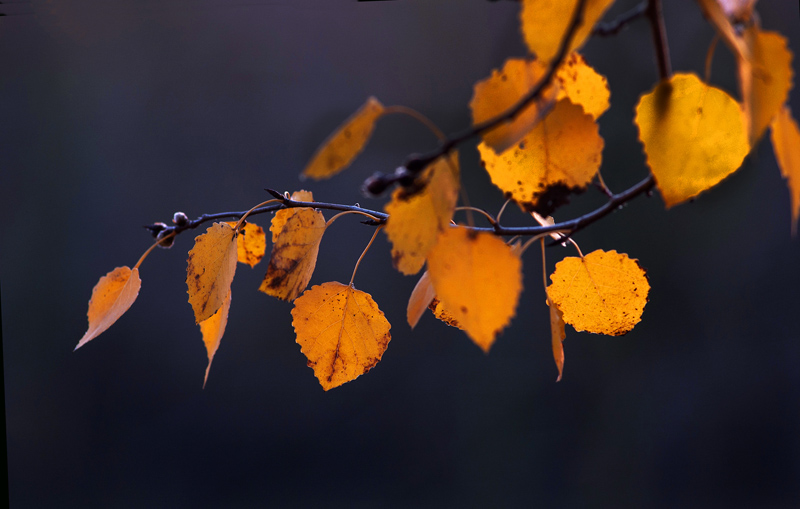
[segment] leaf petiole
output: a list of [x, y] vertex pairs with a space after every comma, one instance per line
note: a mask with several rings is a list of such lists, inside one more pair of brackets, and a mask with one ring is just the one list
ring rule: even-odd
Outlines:
[[354, 268], [349, 284], [352, 287], [355, 275], [362, 260], [364, 256], [371, 246], [377, 235], [377, 234], [383, 226], [382, 225], [376, 228], [369, 242], [358, 259]]
[[151, 252], [155, 247], [174, 237], [176, 234], [175, 230], [162, 238], [158, 240], [145, 251], [134, 266], [133, 269], [138, 269], [145, 259]]

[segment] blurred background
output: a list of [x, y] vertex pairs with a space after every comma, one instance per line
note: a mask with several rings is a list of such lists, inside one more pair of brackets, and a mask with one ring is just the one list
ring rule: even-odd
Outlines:
[[[392, 340], [382, 361], [364, 377], [325, 393], [294, 340], [289, 305], [256, 291], [267, 264], [237, 270], [229, 324], [203, 391], [206, 353], [185, 292], [185, 261], [193, 235], [182, 235], [171, 250], [156, 250], [141, 267], [142, 287], [137, 303], [111, 329], [77, 352], [71, 351], [85, 331], [87, 303], [96, 280], [119, 265], [133, 265], [152, 240], [141, 225], [169, 220], [178, 209], [190, 215], [246, 209], [268, 197], [262, 189], [311, 190], [317, 199], [382, 209], [385, 200], [361, 196], [360, 183], [376, 170], [391, 172], [411, 153], [434, 149], [437, 140], [412, 120], [394, 115], [380, 121], [372, 143], [348, 171], [326, 182], [300, 181], [298, 175], [318, 144], [369, 96], [418, 109], [450, 134], [469, 126], [472, 86], [509, 58], [526, 56], [518, 25], [518, 2], [465, 0], [197, 0], [13, 0], [0, 9], [0, 125], [0, 274], [10, 497], [12, 507], [212, 507], [289, 506], [798, 507], [800, 497], [800, 239], [790, 237], [790, 199], [767, 137], [737, 172], [694, 202], [666, 211], [659, 195], [641, 198], [576, 236], [585, 253], [600, 248], [626, 252], [648, 269], [652, 289], [642, 322], [625, 337], [610, 338], [567, 330], [564, 380], [556, 384], [538, 248], [525, 253], [525, 288], [515, 318], [487, 356], [462, 333], [426, 315], [413, 332], [405, 322], [405, 304], [416, 280], [392, 269], [386, 237], [381, 234], [359, 269], [354, 285], [372, 294], [392, 324]], [[584, 50], [587, 61], [610, 80], [612, 108], [599, 120], [605, 143], [603, 177], [618, 192], [647, 176], [632, 117], [639, 96], [653, 88], [658, 76], [647, 22], [641, 19], [615, 37], [590, 39]], [[673, 69], [700, 73], [713, 33], [693, 0], [664, 2]], [[342, 218], [325, 234], [313, 283], [347, 280], [372, 231], [353, 216]], [[504, 199], [480, 167], [474, 143], [461, 149], [463, 183], [472, 204], [496, 213]], [[786, 35], [796, 56], [800, 50], [800, 27], [796, 2], [763, 0], [758, 7], [763, 27]], [[726, 47], [718, 45], [711, 81], [738, 97], [733, 59]], [[602, 195], [592, 188], [555, 217], [569, 219], [603, 203]], [[605, 18], [610, 20], [638, 3], [619, 0]], [[510, 208], [503, 221], [528, 225], [524, 215]], [[549, 269], [570, 250], [550, 248]], [[800, 94], [793, 90], [790, 102], [800, 114]], [[252, 219], [268, 228], [268, 215]]]

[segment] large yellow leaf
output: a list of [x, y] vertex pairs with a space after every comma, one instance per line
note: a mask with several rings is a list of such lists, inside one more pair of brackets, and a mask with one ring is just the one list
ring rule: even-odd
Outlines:
[[375, 123], [384, 111], [383, 105], [374, 97], [369, 97], [365, 104], [343, 123], [317, 150], [304, 170], [302, 175], [318, 179], [329, 178], [349, 166], [356, 156], [361, 152], [371, 136]]
[[137, 268], [131, 269], [126, 266], [116, 268], [100, 279], [93, 290], [88, 309], [88, 329], [74, 349], [76, 350], [106, 330], [118, 320], [130, 307], [136, 299], [141, 286], [141, 282]]
[[293, 326], [297, 335], [297, 341], [324, 390], [328, 390], [350, 381], [367, 372], [379, 362], [390, 341], [390, 324], [369, 294], [337, 282], [328, 282], [311, 288], [295, 301], [292, 312]]
[[440, 235], [437, 243], [428, 255], [428, 271], [437, 297], [453, 319], [465, 330], [470, 338], [487, 353], [498, 334], [509, 323], [515, 312], [522, 286], [521, 262], [518, 253], [496, 236], [485, 232], [474, 232], [462, 227], [452, 227]]
[[[476, 125], [494, 118], [503, 113], [519, 102], [543, 77], [547, 67], [537, 61], [527, 61], [520, 59], [508, 59], [501, 70], [493, 70], [490, 77], [476, 83], [470, 105], [474, 125]], [[484, 142], [498, 152], [503, 152], [518, 142], [541, 118], [552, 105], [556, 95], [556, 89], [551, 86], [546, 88], [537, 100], [527, 105], [513, 121], [504, 123], [483, 134]]]
[[709, 86], [692, 74], [675, 74], [671, 80], [662, 82], [651, 92], [642, 96], [636, 110], [635, 122], [639, 129], [639, 137], [643, 144], [648, 163], [667, 207], [671, 207], [694, 197], [715, 185], [738, 168], [749, 150], [749, 146], [738, 103], [722, 90]]
[[188, 287], [189, 301], [194, 311], [197, 324], [211, 317], [221, 307], [227, 296], [235, 274], [237, 259], [237, 252], [236, 231], [228, 223], [214, 223], [206, 232], [195, 239], [195, 244], [189, 253], [186, 282]]
[[393, 193], [391, 202], [386, 205], [385, 210], [390, 216], [384, 229], [392, 245], [392, 258], [394, 266], [402, 273], [408, 275], [418, 273], [424, 264], [426, 256], [435, 243], [439, 233], [447, 228], [452, 217], [458, 197], [459, 182], [458, 177], [458, 154], [454, 151], [449, 157], [449, 161], [443, 157], [438, 159], [423, 173], [422, 180], [426, 183], [422, 189], [407, 190], [399, 186]]
[[[238, 262], [247, 264], [252, 268], [264, 257], [266, 246], [266, 239], [264, 230], [259, 226], [253, 223], [247, 222], [240, 229], [237, 239], [237, 258]], [[238, 222], [227, 222], [231, 227], [235, 227]]]
[[[534, 53], [540, 60], [546, 63], [554, 58], [574, 13], [578, 0], [522, 0], [522, 7], [520, 15], [522, 33], [530, 51]], [[614, 0], [587, 0], [583, 15], [583, 22], [576, 31], [567, 52], [578, 50], [584, 43], [591, 33], [594, 26], [602, 17], [606, 10], [610, 7]]]
[[604, 143], [595, 120], [578, 106], [563, 98], [556, 105], [550, 113], [514, 147], [499, 155], [483, 142], [478, 147], [482, 161], [494, 184], [526, 210], [535, 210], [545, 215], [551, 214], [554, 209], [566, 202], [569, 192], [582, 192], [591, 181], [601, 165]]
[[718, 0], [697, 0], [706, 18], [716, 29], [720, 36], [737, 57], [738, 60], [743, 60], [747, 61], [751, 59], [750, 51], [742, 37], [733, 26], [730, 19], [723, 9]]
[[606, 78], [598, 73], [588, 65], [582, 55], [574, 51], [565, 60], [555, 75], [555, 79], [559, 86], [557, 99], [568, 98], [573, 103], [582, 106], [584, 111], [589, 114], [595, 119], [599, 118], [610, 106], [609, 100], [610, 94]]
[[[273, 248], [268, 268], [259, 290], [280, 299], [291, 301], [303, 292], [311, 279], [316, 263], [320, 243], [326, 227], [324, 216], [320, 211], [310, 208], [291, 208], [278, 211], [273, 218], [271, 226]], [[293, 201], [313, 202], [313, 195], [307, 191], [297, 191], [292, 196]]]
[[565, 355], [563, 346], [563, 342], [565, 338], [565, 323], [563, 318], [563, 314], [553, 302], [548, 298], [546, 302], [549, 308], [551, 331], [551, 340], [553, 355], [558, 371], [558, 376], [557, 381], [561, 380], [563, 374], [563, 370], [565, 359]]
[[563, 314], [563, 320], [579, 331], [584, 331], [615, 336], [626, 334], [640, 321], [650, 287], [645, 271], [639, 266], [636, 260], [628, 258], [626, 254], [598, 250], [586, 255], [583, 259], [576, 257], [568, 257], [557, 263], [551, 278], [552, 283], [547, 289], [548, 296]]
[[219, 346], [222, 337], [223, 337], [227, 323], [231, 300], [231, 293], [229, 289], [227, 296], [222, 305], [214, 315], [199, 323], [200, 329], [207, 352], [208, 360], [207, 368], [205, 374], [203, 387], [205, 387], [213, 358]]
[[751, 61], [739, 61], [738, 69], [743, 105], [751, 146], [755, 146], [776, 114], [787, 100], [789, 91], [792, 87], [793, 72], [791, 67], [792, 53], [787, 47], [787, 40], [778, 33], [761, 31], [755, 26], [751, 26], [744, 32], [743, 36], [751, 55]]
[[800, 214], [800, 130], [791, 115], [790, 109], [784, 106], [774, 118], [771, 125], [771, 139], [774, 151], [778, 164], [790, 190], [791, 200], [792, 230], [793, 234], [797, 234], [798, 218]]

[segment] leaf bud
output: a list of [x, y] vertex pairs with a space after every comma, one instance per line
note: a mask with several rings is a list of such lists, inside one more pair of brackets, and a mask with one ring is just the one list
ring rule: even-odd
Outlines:
[[186, 214], [182, 212], [179, 211], [174, 213], [172, 221], [176, 226], [182, 226], [186, 224], [189, 220]]
[[373, 196], [378, 196], [384, 193], [390, 184], [383, 173], [377, 172], [365, 180], [362, 186], [362, 191], [366, 194]]
[[[175, 236], [173, 236], [159, 243], [158, 246], [162, 248], [167, 249], [171, 248], [174, 244]], [[164, 229], [158, 233], [156, 238], [160, 241], [172, 232], [170, 229]]]
[[153, 237], [157, 237], [159, 233], [168, 228], [166, 224], [162, 222], [157, 222], [151, 225], [145, 225], [144, 228], [148, 229]]

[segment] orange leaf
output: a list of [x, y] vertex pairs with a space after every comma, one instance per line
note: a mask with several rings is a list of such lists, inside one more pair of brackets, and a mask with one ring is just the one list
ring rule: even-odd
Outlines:
[[584, 111], [592, 116], [596, 121], [610, 106], [609, 100], [610, 94], [606, 78], [598, 73], [586, 63], [585, 59], [579, 53], [573, 52], [565, 60], [555, 75], [555, 79], [559, 85], [559, 89], [557, 99], [568, 98], [572, 103], [582, 106]]
[[[475, 84], [470, 105], [474, 126], [494, 118], [508, 110], [527, 94], [543, 77], [546, 71], [546, 66], [537, 61], [527, 61], [520, 59], [507, 59], [501, 71], [493, 70], [490, 77]], [[555, 100], [556, 90], [551, 86], [546, 88], [537, 100], [527, 105], [513, 121], [504, 123], [482, 135], [484, 142], [498, 152], [503, 152], [518, 142], [541, 118], [552, 105]]]
[[311, 288], [295, 301], [292, 312], [293, 326], [297, 335], [297, 342], [325, 391], [353, 380], [368, 371], [379, 362], [391, 339], [389, 323], [370, 295], [347, 285], [336, 282], [328, 282]]
[[615, 336], [626, 334], [640, 321], [650, 287], [645, 272], [634, 259], [630, 259], [626, 254], [598, 250], [586, 255], [583, 259], [576, 257], [567, 257], [556, 264], [555, 270], [551, 276], [552, 283], [547, 289], [548, 297], [563, 314], [563, 320], [573, 326], [576, 330]]
[[[283, 300], [292, 301], [303, 292], [308, 284], [315, 268], [320, 243], [326, 227], [325, 219], [321, 211], [310, 208], [291, 208], [278, 211], [273, 218], [271, 227], [273, 247], [268, 269], [258, 290]], [[292, 196], [293, 201], [313, 201], [312, 193], [305, 191], [297, 191]]]
[[425, 257], [433, 246], [440, 232], [447, 229], [453, 214], [458, 197], [458, 154], [454, 151], [449, 157], [449, 161], [443, 157], [438, 159], [422, 174], [423, 188], [410, 190], [399, 187], [393, 193], [391, 202], [386, 205], [385, 211], [390, 215], [385, 227], [386, 234], [392, 244], [392, 258], [394, 266], [403, 274], [410, 275], [419, 272], [425, 262]]
[[697, 0], [707, 20], [714, 26], [721, 37], [737, 57], [738, 60], [749, 61], [751, 57], [750, 51], [742, 37], [736, 30], [720, 4], [717, 0]]
[[582, 192], [591, 181], [601, 165], [604, 142], [600, 136], [598, 126], [592, 117], [584, 112], [581, 107], [573, 104], [567, 99], [561, 99], [548, 115], [515, 146], [498, 156], [485, 142], [478, 145], [481, 158], [492, 180], [508, 197], [513, 199], [524, 209], [537, 211], [546, 215], [551, 214], [554, 209], [568, 201], [567, 195], [571, 192]]
[[436, 318], [450, 326], [461, 330], [465, 330], [463, 326], [454, 318], [453, 314], [449, 312], [438, 298], [434, 297], [428, 306], [428, 307]]
[[237, 252], [236, 231], [228, 223], [214, 223], [206, 232], [195, 239], [195, 245], [189, 253], [186, 282], [188, 287], [189, 301], [195, 314], [197, 324], [211, 317], [223, 305], [235, 274], [237, 259]]
[[427, 271], [420, 278], [412, 292], [407, 307], [407, 321], [412, 329], [416, 326], [419, 320], [429, 305], [434, 299], [435, 293]]
[[771, 125], [771, 137], [774, 153], [782, 174], [787, 181], [791, 196], [792, 231], [796, 236], [800, 209], [800, 130], [792, 116], [789, 108], [785, 105], [774, 118]]
[[[523, 0], [520, 16], [522, 33], [530, 51], [534, 53], [540, 60], [546, 63], [554, 58], [574, 13], [578, 0]], [[594, 26], [602, 17], [606, 10], [610, 7], [614, 0], [588, 0], [585, 5], [583, 16], [583, 22], [576, 31], [567, 52], [578, 50], [584, 43], [591, 33]]]
[[461, 325], [471, 339], [487, 353], [498, 334], [509, 323], [515, 312], [522, 286], [521, 260], [517, 252], [496, 236], [486, 232], [474, 232], [462, 227], [452, 227], [440, 235], [437, 243], [428, 255], [428, 271], [438, 299], [456, 322]]
[[106, 330], [118, 320], [130, 307], [136, 299], [141, 286], [141, 281], [139, 277], [138, 268], [131, 269], [126, 266], [116, 268], [100, 279], [93, 289], [87, 313], [89, 325], [88, 329], [74, 349], [76, 350]]
[[554, 359], [558, 370], [558, 375], [557, 382], [561, 380], [562, 376], [565, 359], [563, 344], [565, 337], [565, 323], [563, 318], [563, 314], [558, 308], [548, 297], [546, 302], [548, 306], [550, 314], [551, 336], [551, 340]]
[[204, 343], [207, 351], [208, 359], [208, 363], [205, 375], [203, 387], [205, 387], [213, 358], [218, 348], [226, 327], [228, 318], [231, 300], [231, 293], [229, 289], [227, 296], [222, 305], [214, 315], [199, 323]]
[[[263, 258], [266, 248], [266, 239], [264, 231], [261, 227], [253, 223], [247, 222], [240, 229], [239, 235], [237, 237], [237, 258], [238, 262], [247, 264], [252, 268]], [[231, 227], [235, 227], [238, 222], [227, 222]]]
[[328, 178], [338, 173], [350, 165], [356, 156], [361, 152], [371, 136], [375, 123], [384, 111], [383, 105], [374, 97], [369, 97], [365, 104], [343, 123], [317, 150], [303, 172], [303, 176], [319, 179]]
[[650, 93], [642, 96], [636, 110], [636, 122], [647, 159], [657, 185], [668, 208], [681, 203], [712, 187], [739, 168], [749, 148], [740, 110], [737, 102], [722, 90], [709, 86], [692, 74], [675, 74], [671, 80], [662, 82]]

